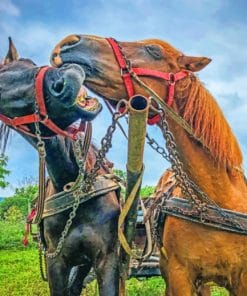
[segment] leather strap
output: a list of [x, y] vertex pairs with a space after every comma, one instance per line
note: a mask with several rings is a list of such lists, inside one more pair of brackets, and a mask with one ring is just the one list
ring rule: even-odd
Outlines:
[[[38, 108], [39, 114], [35, 113], [28, 115], [12, 118], [10, 118], [0, 113], [0, 120], [7, 125], [12, 127], [32, 137], [36, 137], [36, 135], [32, 133], [27, 125], [28, 124], [39, 122], [41, 123], [57, 135], [63, 135], [61, 136], [72, 138], [70, 139], [75, 140], [77, 136], [75, 135], [82, 130], [80, 126], [77, 130], [73, 129], [73, 132], [67, 131], [61, 129], [50, 119], [49, 119], [45, 103], [44, 95], [43, 91], [44, 87], [44, 81], [45, 75], [49, 69], [53, 68], [49, 66], [44, 66], [39, 69], [36, 75], [35, 82], [35, 86], [36, 100]], [[47, 139], [51, 137], [41, 137], [44, 139]]]
[[120, 50], [118, 45], [116, 41], [112, 38], [106, 38], [107, 42], [108, 41], [112, 48], [116, 59], [119, 65], [121, 73], [122, 79], [123, 79], [127, 94], [128, 94], [129, 98], [133, 96], [135, 94], [134, 87], [131, 77], [129, 66], [130, 65], [127, 65], [126, 61], [121, 51]]
[[[79, 189], [80, 186], [78, 184], [69, 191], [63, 191], [52, 196], [46, 199], [44, 207], [43, 218], [57, 214], [67, 210], [73, 207], [74, 199], [74, 192]], [[103, 176], [98, 176], [90, 191], [86, 193], [81, 192], [80, 197], [80, 203], [84, 203], [93, 198], [107, 193], [111, 191], [119, 190], [120, 185], [116, 182]]]
[[[105, 38], [111, 46], [115, 56], [117, 62], [118, 62], [120, 69], [122, 78], [129, 98], [135, 95], [134, 85], [132, 80], [131, 73], [135, 73], [138, 76], [145, 76], [157, 78], [162, 79], [168, 82], [168, 91], [166, 101], [167, 107], [171, 107], [174, 99], [175, 85], [176, 82], [190, 75], [190, 71], [181, 71], [177, 73], [172, 73], [164, 72], [152, 69], [131, 67], [131, 63], [127, 61], [119, 45], [115, 39], [111, 38]], [[151, 118], [148, 118], [148, 124], [153, 125], [160, 121], [160, 115], [156, 115]]]
[[[224, 214], [224, 216], [220, 214], [218, 208], [211, 205], [208, 206], [207, 211], [200, 214], [194, 210], [193, 205], [186, 199], [175, 197], [171, 197], [165, 201], [165, 203], [161, 208], [161, 212], [164, 214], [187, 220], [193, 222], [212, 227], [217, 229], [235, 233], [245, 235], [247, 235], [247, 214], [242, 213], [229, 210], [225, 209], [220, 209]], [[237, 223], [232, 223], [235, 221]]]

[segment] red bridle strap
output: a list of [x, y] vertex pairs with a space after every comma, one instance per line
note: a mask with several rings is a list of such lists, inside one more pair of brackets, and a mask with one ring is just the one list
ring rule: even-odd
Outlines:
[[[46, 66], [41, 67], [37, 73], [35, 81], [35, 86], [36, 100], [38, 108], [38, 113], [35, 113], [28, 115], [12, 118], [0, 114], [0, 120], [7, 125], [12, 127], [32, 137], [36, 137], [36, 135], [30, 132], [30, 128], [26, 125], [29, 124], [40, 122], [49, 129], [56, 134], [71, 138], [71, 139], [75, 141], [77, 132], [81, 131], [81, 127], [75, 131], [72, 132], [68, 131], [68, 132], [61, 129], [50, 119], [49, 119], [46, 108], [45, 103], [43, 90], [44, 84], [44, 79], [46, 72], [52, 67]], [[48, 137], [41, 137], [44, 138], [50, 138]]]
[[35, 84], [36, 99], [39, 111], [39, 113], [43, 119], [39, 121], [56, 134], [71, 138], [73, 140], [75, 140], [75, 133], [68, 133], [68, 132], [61, 129], [50, 119], [49, 119], [45, 104], [43, 89], [44, 85], [44, 79], [46, 72], [52, 67], [47, 66], [46, 67], [42, 67], [39, 71], [36, 77]]
[[[141, 68], [131, 67], [131, 63], [127, 62], [127, 61], [118, 43], [112, 38], [106, 38], [113, 50], [116, 59], [119, 65], [121, 71], [121, 75], [129, 98], [135, 94], [134, 87], [131, 76], [131, 73], [135, 73], [138, 76], [144, 76], [153, 77], [165, 80], [168, 82], [168, 92], [167, 96], [166, 103], [170, 108], [174, 100], [175, 84], [176, 82], [188, 76], [191, 73], [187, 71], [181, 71], [177, 73], [169, 73], [155, 70], [146, 68]], [[155, 115], [154, 117], [148, 119], [148, 124], [152, 125], [157, 123], [161, 120], [159, 115]]]
[[106, 38], [107, 42], [108, 41], [112, 48], [116, 59], [119, 65], [121, 71], [121, 75], [125, 85], [126, 91], [130, 99], [135, 93], [134, 90], [134, 86], [131, 77], [129, 66], [126, 61], [120, 49], [119, 50], [119, 46], [116, 41], [112, 38]]

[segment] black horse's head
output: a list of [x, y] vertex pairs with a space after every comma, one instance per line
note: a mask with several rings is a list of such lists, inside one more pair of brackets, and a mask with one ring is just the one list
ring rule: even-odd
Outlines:
[[[43, 94], [48, 117], [60, 128], [65, 129], [74, 122], [79, 119], [83, 121], [90, 121], [100, 112], [101, 106], [96, 99], [91, 99], [86, 96], [86, 92], [82, 87], [85, 78], [85, 74], [80, 66], [73, 64], [65, 65], [60, 68], [49, 68], [44, 77], [43, 82]], [[36, 96], [35, 81], [39, 68], [30, 60], [17, 58], [17, 52], [10, 38], [10, 44], [9, 51], [2, 65], [0, 65], [0, 114], [10, 118], [20, 117], [35, 113]], [[54, 133], [44, 126], [40, 124], [42, 136], [50, 136]], [[29, 124], [28, 127], [33, 134], [34, 132], [34, 124]]]

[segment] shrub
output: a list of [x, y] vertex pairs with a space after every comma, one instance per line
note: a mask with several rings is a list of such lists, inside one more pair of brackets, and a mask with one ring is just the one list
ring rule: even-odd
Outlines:
[[141, 188], [140, 195], [142, 198], [146, 198], [151, 196], [154, 192], [155, 190], [155, 186], [143, 186], [145, 187]]
[[8, 182], [5, 179], [6, 176], [9, 175], [10, 172], [5, 168], [7, 165], [7, 157], [6, 157], [2, 155], [0, 155], [0, 188], [6, 188], [8, 186]]
[[0, 221], [0, 250], [5, 250], [18, 249], [22, 250], [28, 248], [30, 248], [36, 246], [36, 243], [32, 242], [32, 238], [30, 236], [29, 239], [29, 243], [28, 247], [24, 247], [23, 243], [22, 242], [24, 236], [25, 230], [25, 223], [24, 221], [18, 222], [13, 223], [15, 222]]
[[6, 213], [9, 209], [10, 208], [14, 206], [18, 208], [20, 211], [23, 219], [25, 219], [28, 213], [29, 208], [31, 205], [32, 201], [37, 195], [37, 185], [27, 185], [29, 186], [18, 188], [16, 189], [15, 193], [12, 197], [6, 198], [0, 203], [0, 219], [4, 219]]
[[23, 215], [21, 211], [17, 206], [13, 205], [14, 206], [9, 207], [7, 211], [4, 215], [4, 217], [6, 221], [11, 223], [18, 222], [22, 220], [23, 220]]

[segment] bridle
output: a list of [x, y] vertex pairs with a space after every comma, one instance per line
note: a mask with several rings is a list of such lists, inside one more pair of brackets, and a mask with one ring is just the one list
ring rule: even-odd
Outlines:
[[[122, 50], [119, 44], [115, 39], [111, 38], [105, 38], [111, 46], [115, 56], [116, 60], [118, 63], [120, 68], [121, 76], [123, 80], [127, 94], [128, 94], [129, 98], [133, 96], [135, 93], [133, 81], [132, 79], [133, 73], [138, 76], [144, 76], [153, 77], [157, 78], [162, 79], [168, 82], [168, 89], [166, 101], [167, 107], [171, 107], [174, 99], [175, 85], [176, 82], [192, 74], [190, 71], [182, 71], [175, 73], [168, 72], [164, 72], [147, 68], [140, 68], [132, 67], [130, 60], [127, 59]], [[148, 124], [152, 125], [158, 123], [160, 120], [160, 115], [158, 114], [153, 117], [148, 119]]]
[[[43, 89], [44, 83], [44, 79], [45, 75], [49, 69], [53, 68], [49, 66], [45, 66], [39, 68], [35, 78], [35, 90], [36, 98], [35, 107], [35, 111], [33, 114], [12, 118], [10, 118], [0, 113], [0, 120], [7, 125], [28, 135], [32, 137], [37, 137], [36, 133], [32, 133], [27, 125], [28, 124], [36, 124], [40, 123], [44, 125], [56, 135], [60, 135], [66, 137], [68, 137], [73, 140], [76, 140], [78, 132], [82, 130], [82, 125], [78, 128], [73, 128], [67, 131], [63, 130], [56, 125], [49, 117], [47, 111], [45, 103]], [[45, 140], [51, 137], [41, 137]]]

